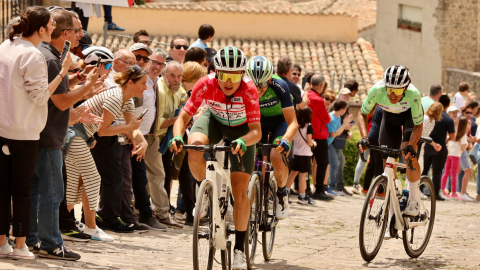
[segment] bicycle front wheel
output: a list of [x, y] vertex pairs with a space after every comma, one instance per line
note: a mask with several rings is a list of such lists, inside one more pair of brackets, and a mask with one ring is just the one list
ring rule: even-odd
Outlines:
[[420, 196], [421, 200], [420, 205], [420, 212], [418, 216], [414, 218], [408, 217], [408, 222], [420, 222], [427, 221], [425, 225], [416, 227], [402, 232], [403, 243], [406, 253], [412, 258], [417, 258], [423, 253], [427, 246], [431, 235], [432, 234], [435, 217], [436, 205], [436, 193], [432, 181], [427, 177], [422, 177], [420, 181]]
[[213, 266], [215, 251], [213, 235], [214, 224], [212, 215], [213, 207], [213, 198], [212, 183], [205, 181], [201, 185], [197, 194], [197, 198], [195, 208], [193, 235], [193, 264], [195, 270], [211, 270]]
[[278, 198], [276, 192], [277, 194], [277, 184], [272, 171], [271, 176], [269, 183], [267, 187], [264, 191], [264, 221], [266, 225], [265, 231], [262, 232], [262, 240], [263, 254], [265, 261], [269, 261], [272, 255], [275, 237], [276, 225], [276, 206]]
[[361, 255], [365, 261], [369, 262], [375, 258], [379, 251], [383, 241], [387, 223], [389, 204], [385, 199], [388, 181], [386, 177], [380, 174], [373, 182], [367, 194], [363, 207], [359, 232], [359, 243]]
[[258, 237], [259, 212], [261, 204], [260, 201], [260, 192], [259, 188], [261, 176], [260, 172], [254, 172], [250, 180], [250, 183], [254, 182], [253, 183], [248, 191], [248, 195], [250, 203], [250, 216], [246, 234], [245, 243], [245, 252], [247, 264], [247, 269], [252, 269], [254, 264]]

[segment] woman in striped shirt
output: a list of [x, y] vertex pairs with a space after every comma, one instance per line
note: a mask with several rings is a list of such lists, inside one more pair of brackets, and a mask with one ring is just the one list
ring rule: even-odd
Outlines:
[[[96, 224], [95, 220], [100, 188], [100, 177], [89, 148], [94, 146], [94, 136], [112, 136], [125, 133], [135, 146], [132, 154], [137, 154], [137, 157], [143, 158], [148, 145], [144, 139], [139, 127], [142, 121], [135, 118], [135, 107], [132, 98], [136, 97], [141, 98], [147, 87], [147, 72], [136, 65], [116, 75], [114, 82], [118, 85], [87, 100], [82, 104], [89, 108], [92, 107], [91, 113], [102, 118], [103, 123], [84, 124], [80, 123], [73, 126], [77, 136], [73, 140], [66, 160], [67, 176], [67, 204], [70, 211], [82, 198], [85, 221], [84, 233], [91, 235], [93, 240], [114, 241], [113, 237], [106, 235]], [[122, 117], [126, 120], [126, 125], [111, 126], [112, 122]]]

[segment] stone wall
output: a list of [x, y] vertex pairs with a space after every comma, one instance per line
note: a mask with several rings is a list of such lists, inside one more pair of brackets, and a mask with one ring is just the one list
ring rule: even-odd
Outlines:
[[[455, 68], [474, 71], [480, 71], [476, 69], [480, 44], [479, 41], [479, 0], [456, 0], [452, 1], [438, 0], [438, 4], [434, 16], [438, 21], [435, 30], [435, 36], [438, 40], [440, 48], [440, 52], [442, 59], [442, 70], [449, 68]], [[444, 72], [443, 81], [447, 84], [445, 74], [451, 74], [451, 72]]]
[[478, 98], [480, 95], [480, 72], [474, 72], [460, 69], [452, 68], [447, 68], [445, 71], [445, 76], [444, 91], [447, 93], [455, 93], [458, 89], [458, 85], [462, 82], [467, 82], [470, 86], [470, 92], [474, 92]]

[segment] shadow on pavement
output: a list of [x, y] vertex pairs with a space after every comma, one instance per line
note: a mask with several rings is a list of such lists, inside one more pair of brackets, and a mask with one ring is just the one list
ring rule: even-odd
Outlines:
[[277, 259], [267, 262], [257, 263], [255, 264], [253, 269], [273, 269], [292, 270], [313, 270], [314, 268], [307, 267], [303, 267], [298, 265], [294, 265], [288, 264], [287, 260], [281, 260]]
[[409, 258], [401, 259], [385, 258], [385, 260], [381, 262], [375, 262], [375, 260], [369, 263], [364, 263], [363, 266], [365, 267], [382, 268], [382, 269], [391, 267], [392, 266], [398, 266], [411, 268], [428, 269], [434, 269], [447, 266], [447, 261], [440, 259], [436, 259], [426, 258], [418, 257], [420, 258], [413, 259]]

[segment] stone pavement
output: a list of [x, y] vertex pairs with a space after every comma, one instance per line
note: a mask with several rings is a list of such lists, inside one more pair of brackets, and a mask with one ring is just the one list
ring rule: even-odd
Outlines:
[[[331, 202], [318, 202], [316, 206], [304, 206], [296, 203], [296, 198], [291, 197], [292, 204], [290, 218], [280, 222], [277, 231], [273, 256], [271, 262], [264, 262], [260, 244], [258, 245], [255, 269], [278, 269], [299, 270], [322, 269], [357, 269], [362, 268], [387, 269], [480, 269], [480, 219], [477, 214], [480, 204], [455, 201], [438, 202], [434, 230], [429, 244], [423, 255], [416, 259], [410, 259], [404, 251], [402, 240], [389, 240], [384, 242], [378, 255], [371, 263], [364, 262], [359, 252], [358, 233], [361, 210], [365, 196], [354, 195], [353, 197], [340, 197]], [[29, 261], [16, 261], [9, 259], [0, 259], [0, 269], [167, 269], [192, 269], [192, 228], [187, 227], [183, 229], [170, 229], [166, 232], [158, 232], [152, 231], [142, 234], [137, 233], [124, 235], [111, 233], [116, 238], [115, 242], [107, 243], [92, 241], [88, 243], [74, 243], [67, 241], [66, 246], [82, 254], [82, 259], [76, 262], [71, 262], [40, 259]], [[475, 194], [475, 183], [469, 182], [469, 194]], [[213, 269], [222, 269], [218, 263]], [[216, 259], [220, 260], [218, 252]], [[177, 190], [175, 186], [171, 190]]]

